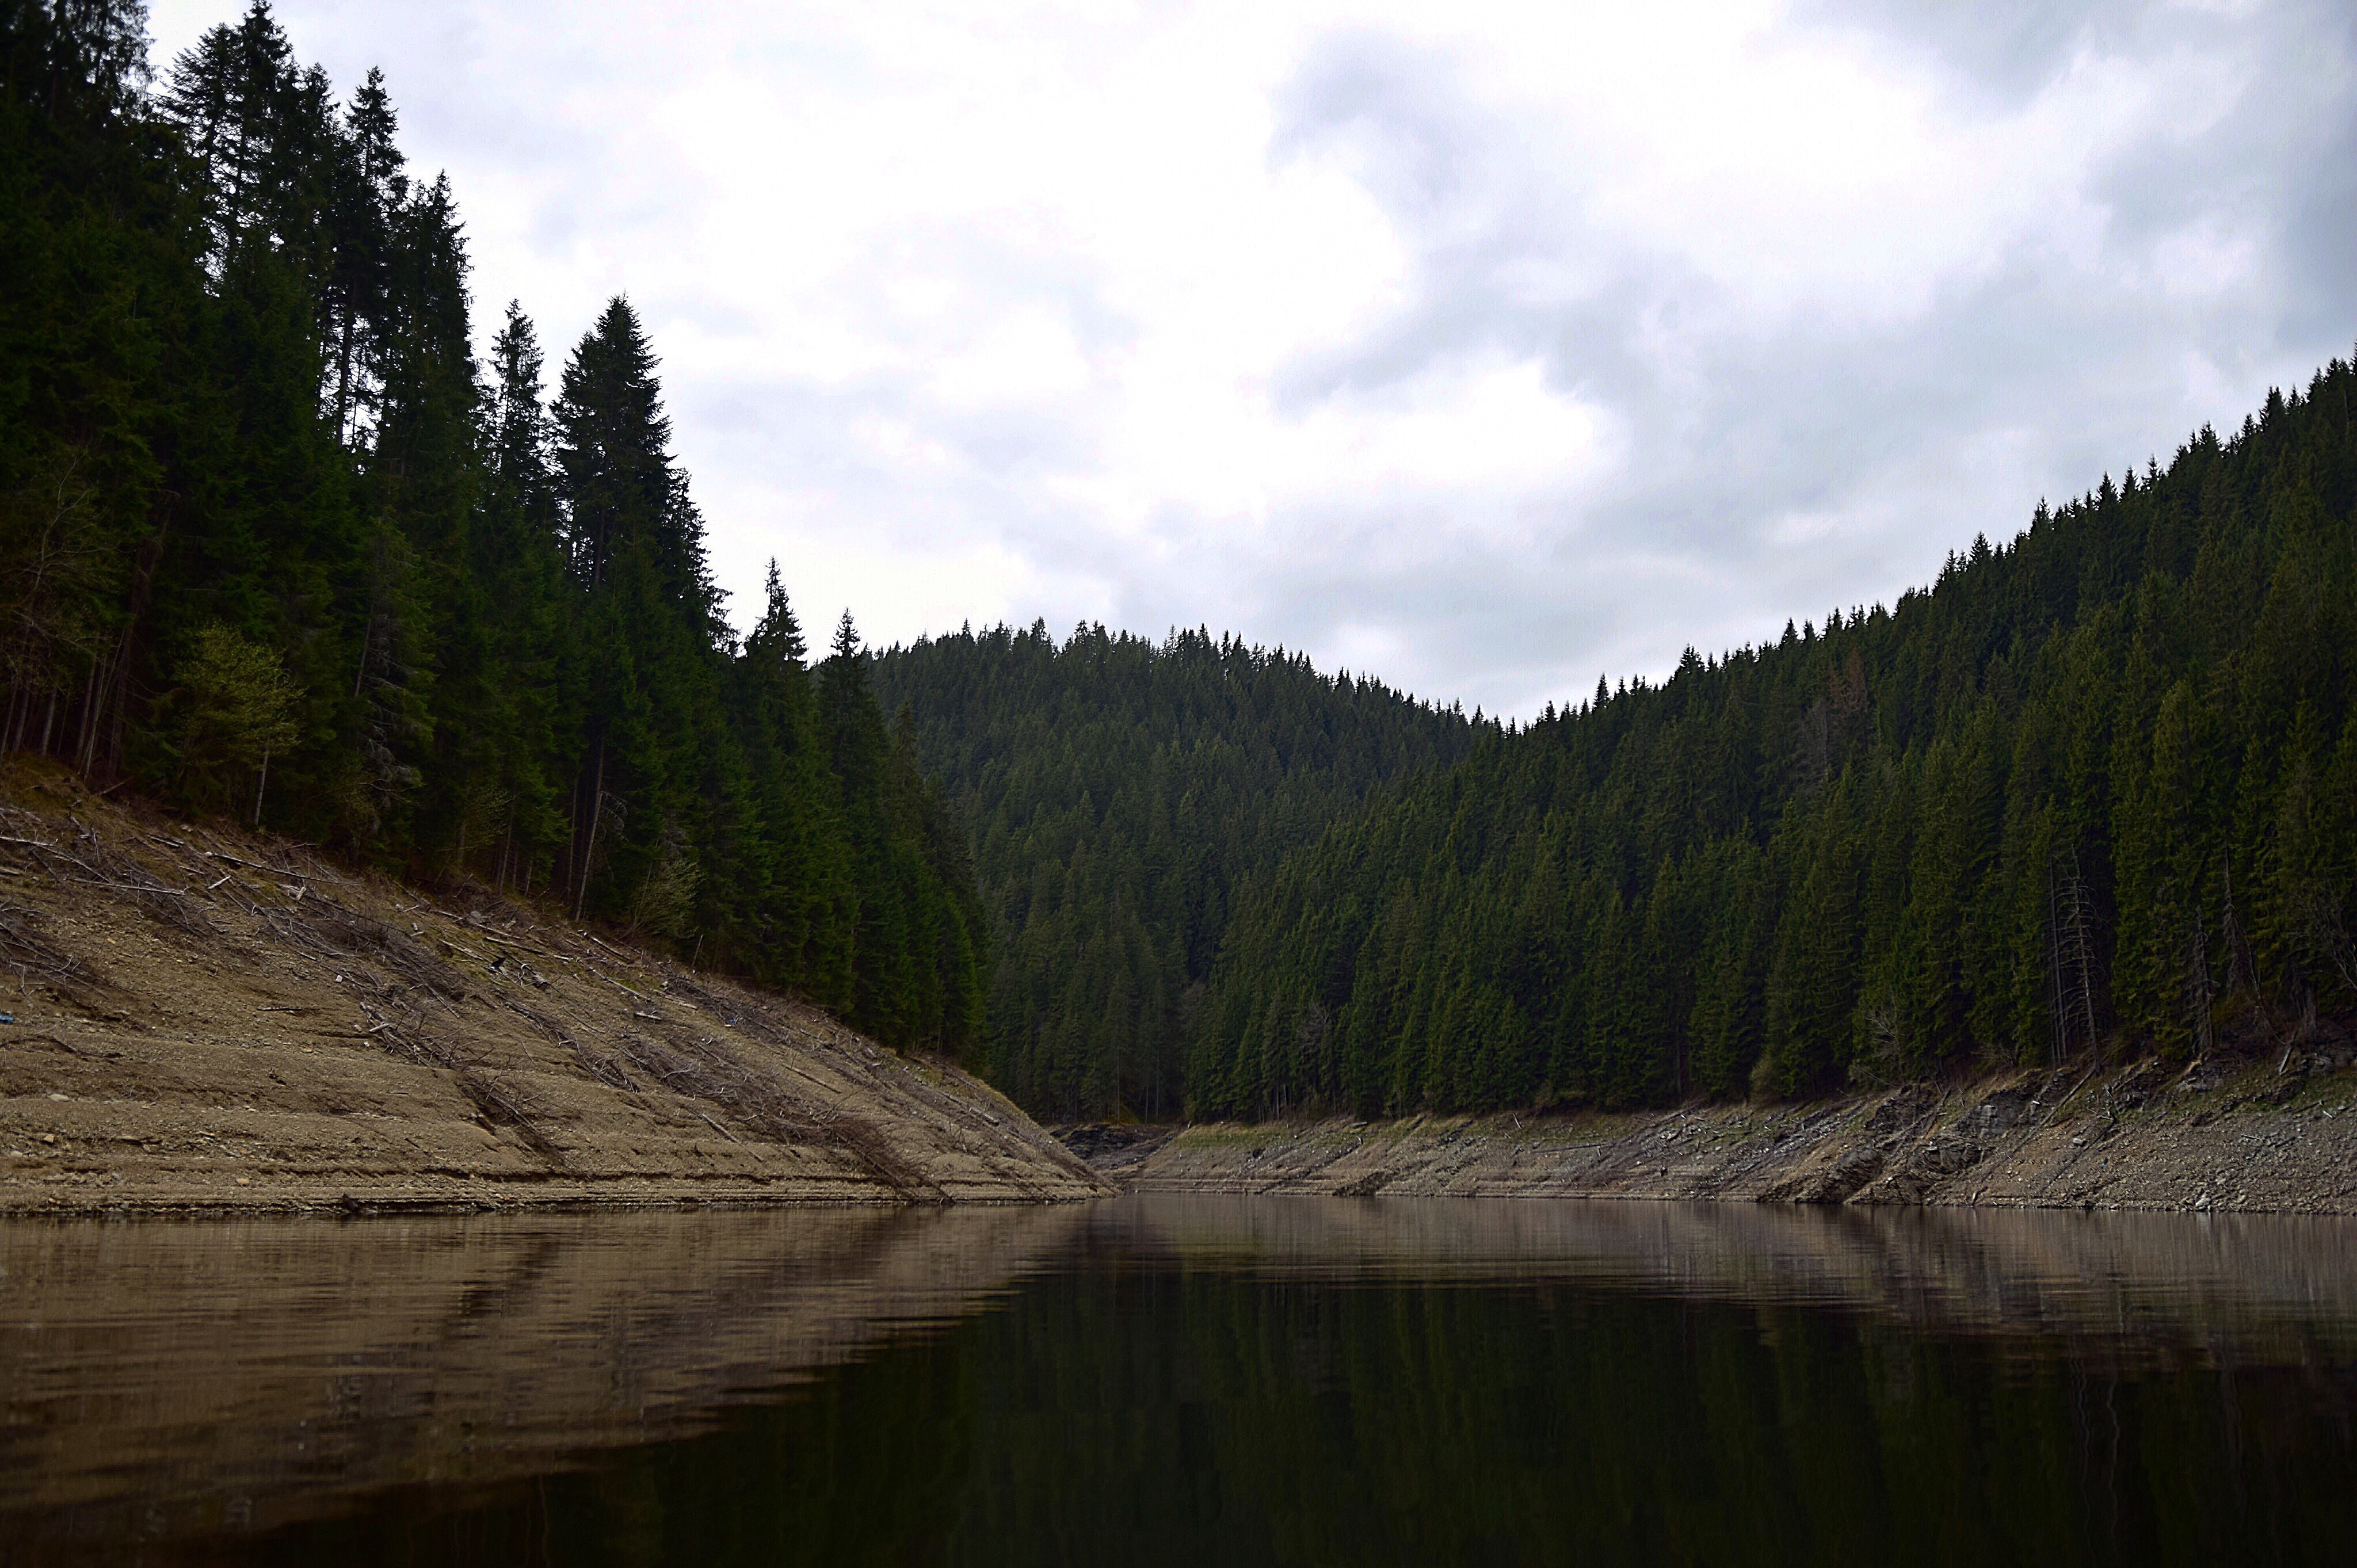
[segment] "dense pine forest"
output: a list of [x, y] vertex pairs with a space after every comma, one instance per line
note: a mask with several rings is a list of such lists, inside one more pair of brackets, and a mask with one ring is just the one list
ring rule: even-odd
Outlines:
[[723, 619], [686, 475], [673, 458], [651, 344], [626, 299], [615, 298], [566, 359], [552, 391], [533, 324], [511, 305], [485, 364], [475, 355], [465, 237], [450, 186], [406, 166], [391, 95], [374, 72], [339, 101], [321, 70], [303, 66], [264, 3], [153, 74], [138, 0], [0, 1], [0, 655], [6, 691], [0, 748], [49, 756], [91, 780], [317, 842], [413, 878], [516, 891], [674, 945], [683, 956], [799, 991], [888, 1040], [963, 1049], [980, 1035], [986, 935], [962, 833], [884, 721], [848, 617], [814, 668], [775, 571], [749, 633]]
[[878, 657], [873, 679], [889, 705], [910, 715], [918, 753], [969, 825], [998, 962], [986, 1009], [989, 1058], [995, 1081], [1035, 1113], [1059, 1117], [1176, 1114], [1184, 1103], [1186, 1045], [1233, 908], [1284, 859], [1389, 784], [1463, 757], [1480, 725], [1458, 714], [1416, 703], [1369, 678], [1321, 675], [1304, 658], [1192, 630], [1156, 642], [1084, 624], [1059, 647], [1043, 624], [925, 639]]
[[2006, 545], [1977, 541], [1927, 590], [1787, 630], [1776, 644], [1709, 659], [1691, 651], [1666, 682], [1614, 687], [1512, 736], [1484, 736], [1469, 757], [1299, 853], [1232, 925], [1189, 1053], [1186, 1096], [1199, 1115], [1657, 1104], [1684, 1096], [1794, 1095], [2002, 1066], [2150, 1051], [2179, 1062], [2229, 1042], [2284, 1044], [2357, 1002], [2357, 437], [2352, 367], [2336, 360], [2301, 393], [2276, 395], [2228, 439], [2205, 428], [2174, 455], [2033, 521]]

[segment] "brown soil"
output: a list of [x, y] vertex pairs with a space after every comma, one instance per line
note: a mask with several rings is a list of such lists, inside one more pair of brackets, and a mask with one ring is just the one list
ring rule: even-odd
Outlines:
[[1060, 1200], [1102, 1193], [1102, 1180], [995, 1091], [949, 1063], [886, 1050], [815, 1009], [705, 973], [485, 892], [427, 894], [331, 863], [298, 845], [177, 821], [87, 794], [68, 774], [19, 759], [0, 776], [0, 1009], [14, 1015], [0, 1030], [0, 1211], [502, 1207], [513, 1205]]
[[1100, 1167], [1132, 1191], [1565, 1197], [1778, 1202], [2357, 1213], [2357, 1079], [2347, 1046], [2331, 1033], [2253, 1060], [2201, 1062], [2171, 1073], [2149, 1060], [2119, 1070], [2018, 1074], [1948, 1090], [1916, 1087], [1811, 1104], [1767, 1107], [1694, 1105], [1657, 1114], [1555, 1117], [1422, 1117], [1387, 1123], [1339, 1120], [1276, 1125], [1206, 1124], [1183, 1128], [1137, 1156], [1135, 1140]]

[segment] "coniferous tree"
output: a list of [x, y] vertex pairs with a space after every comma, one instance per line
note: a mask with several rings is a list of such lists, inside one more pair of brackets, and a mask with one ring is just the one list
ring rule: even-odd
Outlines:
[[667, 915], [675, 887], [698, 875], [680, 833], [687, 740], [658, 714], [665, 703], [701, 708], [698, 676], [712, 643], [713, 594], [703, 559], [700, 523], [672, 456], [652, 351], [630, 306], [617, 295], [566, 364], [554, 415], [571, 572], [580, 598], [578, 688], [583, 730], [571, 816], [573, 845], [565, 877], [577, 908], [642, 918], [650, 893], [662, 897]]
[[[554, 415], [543, 405], [543, 355], [530, 322], [511, 306], [485, 375], [473, 361], [465, 240], [451, 187], [407, 171], [389, 89], [375, 71], [339, 107], [322, 72], [304, 68], [265, 3], [203, 36], [149, 95], [141, 8], [110, 0], [38, 5], [0, 4], [0, 596], [1, 748], [49, 754], [106, 788], [136, 779], [166, 800], [335, 843], [357, 857], [436, 882], [546, 894], [741, 973], [850, 1009], [898, 1043], [970, 1047], [985, 946], [963, 847], [902, 743], [869, 745], [845, 788], [776, 574], [764, 615], [740, 647], [721, 618], [686, 480], [672, 456], [651, 346], [626, 301], [613, 301], [569, 360]], [[863, 908], [884, 913], [877, 951], [860, 952]], [[872, 741], [887, 732], [869, 698], [852, 726]], [[850, 831], [878, 828], [862, 860]]]

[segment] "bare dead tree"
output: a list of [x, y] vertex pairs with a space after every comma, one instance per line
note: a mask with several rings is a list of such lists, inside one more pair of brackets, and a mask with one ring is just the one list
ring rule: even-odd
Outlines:
[[2197, 1054], [2207, 1057], [2212, 1047], [2212, 984], [2208, 962], [2205, 925], [2196, 906], [2187, 946], [2187, 968], [2184, 996]]
[[2068, 1060], [2080, 1047], [2099, 1047], [2093, 983], [2093, 953], [2095, 921], [2091, 901], [2073, 848], [2050, 872], [2050, 945], [2053, 975], [2055, 1050], [2058, 1062]]

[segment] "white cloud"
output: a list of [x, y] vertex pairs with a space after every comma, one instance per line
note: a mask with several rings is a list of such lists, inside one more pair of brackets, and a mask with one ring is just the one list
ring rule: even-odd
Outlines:
[[[772, 553], [813, 623], [845, 605], [881, 640], [1002, 617], [1231, 628], [1495, 711], [1530, 712], [1611, 671], [1665, 670], [1687, 642], [1721, 647], [1921, 580], [1947, 550], [2248, 404], [2357, 335], [2337, 169], [2357, 154], [2350, 20], [2335, 5], [1924, 8], [1860, 0], [1625, 5], [1210, 4], [663, 5], [421, 0], [398, 7], [285, 0], [281, 20], [343, 87], [382, 64], [415, 162], [451, 170], [469, 231], [484, 322], [517, 295], [560, 355], [609, 292], [627, 289], [650, 322], [724, 581], [748, 594]], [[153, 24], [167, 56], [233, 5], [165, 0]]]

